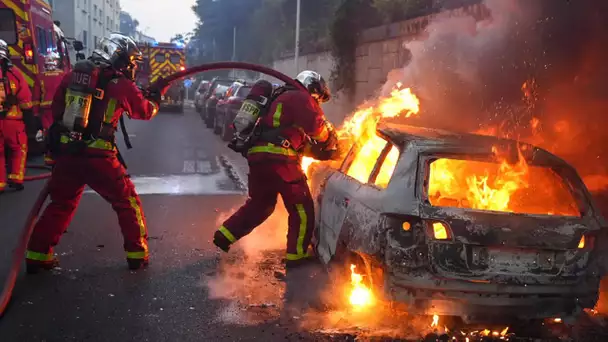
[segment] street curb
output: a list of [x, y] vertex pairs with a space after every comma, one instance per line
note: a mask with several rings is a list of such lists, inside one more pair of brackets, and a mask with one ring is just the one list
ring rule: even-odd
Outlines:
[[229, 178], [233, 180], [237, 185], [238, 188], [244, 193], [248, 193], [248, 189], [247, 182], [244, 180], [246, 179], [239, 168], [234, 165], [230, 158], [224, 155], [217, 156], [217, 159], [219, 164], [223, 167], [227, 174]]

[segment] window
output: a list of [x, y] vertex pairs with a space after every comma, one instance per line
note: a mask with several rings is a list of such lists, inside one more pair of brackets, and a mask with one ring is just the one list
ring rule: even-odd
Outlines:
[[238, 89], [236, 96], [243, 98], [247, 97], [251, 89], [252, 88], [248, 86], [244, 86]]
[[[97, 12], [97, 5], [94, 5], [93, 8], [94, 8], [93, 13], [95, 16]], [[86, 0], [85, 3], [86, 5]]]
[[178, 54], [172, 54], [170, 57], [170, 62], [173, 64], [180, 64], [181, 62], [181, 56]]
[[98, 45], [98, 36], [94, 36], [94, 47], [97, 47]]
[[84, 46], [87, 47], [88, 37], [88, 32], [85, 30], [83, 30], [82, 35], [82, 41]]
[[350, 165], [346, 174], [362, 183], [368, 183], [377, 161], [381, 155], [388, 142], [382, 138], [374, 134], [359, 150], [355, 152], [356, 154]]
[[165, 60], [165, 55], [160, 53], [156, 54], [154, 58], [157, 63], [163, 63]]
[[40, 27], [37, 26], [36, 28], [37, 46], [37, 50], [39, 54], [44, 55], [46, 54], [47, 48], [47, 39], [45, 30]]
[[11, 45], [17, 43], [17, 34], [15, 13], [10, 9], [0, 8], [0, 39], [4, 40], [7, 44]]
[[396, 146], [392, 145], [388, 153], [381, 163], [382, 163], [375, 178], [374, 184], [379, 187], [383, 189], [387, 187], [393, 173], [395, 169], [399, 156], [399, 150]]
[[53, 31], [49, 30], [46, 30], [47, 48], [47, 53], [49, 53], [53, 51], [56, 51], [56, 45], [54, 41], [53, 36], [54, 36]]
[[565, 179], [549, 167], [529, 165], [523, 160], [511, 165], [505, 162], [490, 160], [469, 160], [464, 157], [442, 157], [431, 161], [427, 172], [428, 183], [426, 190], [430, 204], [434, 206], [461, 208], [488, 211], [538, 215], [575, 216], [580, 216], [580, 210], [572, 192]]

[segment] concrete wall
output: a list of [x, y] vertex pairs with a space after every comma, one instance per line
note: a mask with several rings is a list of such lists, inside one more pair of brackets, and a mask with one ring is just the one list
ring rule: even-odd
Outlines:
[[[370, 29], [362, 32], [359, 45], [356, 51], [356, 83], [354, 99], [349, 99], [343, 94], [335, 94], [334, 99], [323, 106], [327, 117], [334, 122], [340, 122], [358, 106], [368, 99], [376, 97], [381, 87], [386, 83], [388, 73], [392, 70], [405, 67], [409, 57], [409, 52], [405, 47], [405, 43], [421, 36], [426, 26], [438, 14], [434, 14], [402, 22]], [[277, 60], [273, 64], [274, 69], [295, 77], [300, 70], [310, 69], [320, 73], [329, 80], [334, 62], [330, 51], [320, 51], [299, 56], [297, 71], [293, 55]], [[443, 12], [439, 15], [451, 16], [472, 15], [480, 19], [488, 15], [486, 8], [479, 4], [474, 4]]]

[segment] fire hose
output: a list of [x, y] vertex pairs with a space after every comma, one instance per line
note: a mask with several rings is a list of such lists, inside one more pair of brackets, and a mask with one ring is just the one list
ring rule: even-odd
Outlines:
[[[10, 301], [26, 250], [27, 245], [37, 219], [49, 193], [47, 180], [37, 199], [30, 211], [25, 223], [16, 248], [13, 252], [11, 267], [0, 296], [0, 318], [4, 315]], [[166, 89], [171, 83], [190, 75], [212, 70], [231, 69], [249, 70], [262, 73], [271, 76], [292, 86], [305, 91], [306, 90], [302, 84], [282, 73], [273, 69], [259, 65], [240, 62], [215, 62], [192, 67], [176, 73], [165, 78], [160, 78], [150, 86], [159, 89]], [[38, 175], [24, 177], [25, 182], [50, 178], [50, 172]], [[32, 165], [28, 165], [28, 168], [41, 169], [48, 169], [44, 166]]]

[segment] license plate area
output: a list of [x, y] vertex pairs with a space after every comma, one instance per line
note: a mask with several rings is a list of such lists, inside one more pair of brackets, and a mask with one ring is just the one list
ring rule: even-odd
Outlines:
[[[552, 251], [511, 248], [483, 247], [473, 247], [473, 256], [485, 256], [485, 262], [487, 266], [487, 271], [492, 273], [515, 274], [535, 273], [539, 271], [549, 271], [556, 268], [556, 253]], [[475, 264], [476, 259], [472, 261]]]

